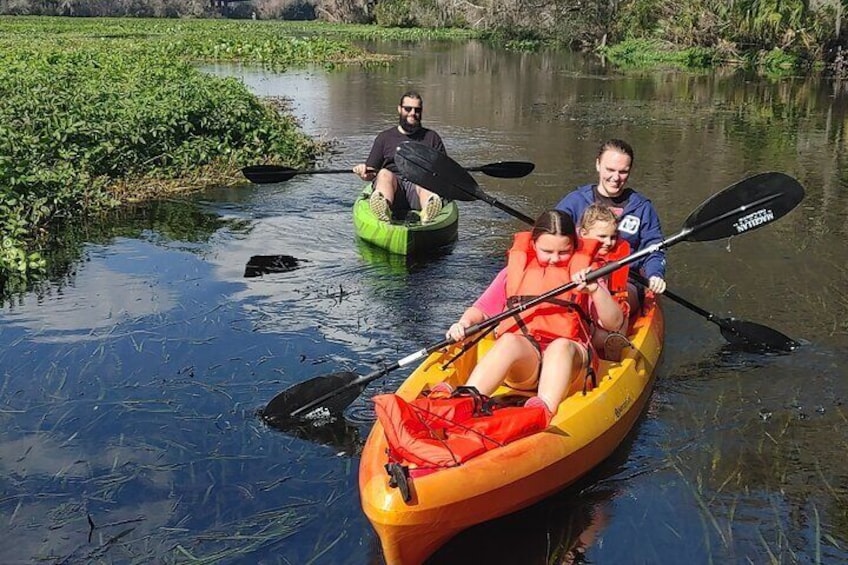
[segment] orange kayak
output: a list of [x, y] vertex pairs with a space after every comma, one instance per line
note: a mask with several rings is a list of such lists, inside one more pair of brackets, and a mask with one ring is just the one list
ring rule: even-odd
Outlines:
[[[380, 539], [385, 560], [390, 565], [420, 563], [451, 538], [468, 527], [524, 508], [571, 484], [607, 458], [622, 441], [639, 417], [653, 388], [654, 374], [663, 346], [664, 322], [661, 310], [653, 299], [648, 298], [643, 315], [636, 320], [629, 336], [633, 347], [626, 349], [621, 362], [602, 362], [598, 375], [597, 387], [584, 395], [579, 386], [563, 401], [547, 429], [487, 452], [460, 465], [410, 479], [408, 503], [404, 501], [401, 489], [391, 486], [385, 466], [387, 462], [387, 444], [381, 423], [375, 423], [362, 452], [359, 477], [361, 505]], [[442, 366], [456, 353], [457, 349], [432, 353], [396, 391], [401, 398], [410, 402], [437, 383], [446, 380], [456, 386], [464, 383], [477, 361], [493, 343], [488, 337], [444, 370]], [[515, 392], [502, 386], [494, 396]]]

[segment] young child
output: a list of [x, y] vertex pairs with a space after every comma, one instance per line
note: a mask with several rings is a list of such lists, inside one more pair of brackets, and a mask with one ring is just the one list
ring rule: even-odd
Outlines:
[[[620, 360], [622, 348], [630, 344], [624, 335], [626, 334], [631, 311], [635, 311], [638, 306], [635, 287], [627, 281], [629, 269], [625, 266], [606, 276], [601, 282], [622, 310], [622, 322], [618, 327], [612, 328], [595, 327], [592, 336], [592, 343], [605, 359]], [[581, 242], [592, 240], [599, 242], [599, 246], [595, 256], [595, 267], [599, 268], [610, 262], [622, 259], [631, 253], [627, 240], [619, 239], [617, 218], [613, 210], [606, 206], [595, 203], [586, 208], [579, 222], [578, 234]]]
[[[553, 289], [571, 282], [579, 283], [575, 289], [552, 298], [502, 322], [497, 329], [497, 339], [491, 350], [477, 363], [466, 384], [475, 387], [483, 395], [491, 395], [503, 381], [517, 390], [536, 390], [537, 395], [528, 399], [526, 405], [544, 407], [549, 422], [569, 389], [573, 379], [582, 375], [591, 364], [591, 330], [589, 320], [607, 329], [621, 328], [623, 315], [619, 306], [603, 285], [585, 280], [594, 250], [578, 253], [575, 225], [569, 214], [556, 210], [548, 210], [538, 217], [531, 232], [518, 232], [509, 253], [507, 265], [472, 306], [446, 332], [446, 336], [457, 342], [465, 338], [465, 329]], [[441, 382], [433, 391], [448, 392], [450, 387]]]

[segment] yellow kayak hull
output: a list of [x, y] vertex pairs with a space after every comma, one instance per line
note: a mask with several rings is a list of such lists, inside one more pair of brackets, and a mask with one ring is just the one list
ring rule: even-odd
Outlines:
[[[568, 486], [607, 458], [625, 438], [641, 414], [653, 387], [655, 370], [662, 351], [664, 328], [662, 312], [653, 299], [648, 299], [642, 316], [637, 319], [629, 337], [633, 347], [626, 350], [622, 362], [602, 362], [598, 375], [598, 387], [584, 395], [578, 388], [561, 403], [550, 425], [546, 430], [485, 453], [457, 467], [446, 469], [410, 480], [411, 500], [405, 503], [398, 488], [390, 487], [386, 469], [386, 441], [380, 422], [375, 423], [363, 449], [360, 466], [359, 483], [362, 508], [379, 536], [386, 561], [390, 564], [419, 564], [457, 533], [471, 526], [524, 508]], [[456, 349], [434, 353], [423, 362], [398, 389], [397, 394], [406, 400], [412, 400], [443, 379], [455, 385], [464, 383], [477, 360], [492, 344], [488, 337], [445, 370], [441, 366], [456, 353]], [[503, 388], [494, 394], [505, 394], [513, 391]]]

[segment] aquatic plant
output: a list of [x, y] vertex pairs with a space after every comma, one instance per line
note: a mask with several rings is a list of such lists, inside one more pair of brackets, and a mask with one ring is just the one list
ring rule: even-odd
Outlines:
[[0, 223], [0, 266], [6, 287], [13, 278], [45, 269], [43, 253], [51, 227], [62, 221], [109, 207], [122, 201], [147, 198], [176, 183], [188, 187], [206, 185], [210, 179], [233, 182], [241, 163], [274, 159], [302, 166], [314, 157], [319, 147], [300, 132], [294, 119], [261, 102], [240, 82], [205, 75], [187, 63], [134, 50], [97, 49], [87, 44], [70, 51], [29, 43], [4, 49], [0, 57], [0, 95], [5, 99], [0, 111]]

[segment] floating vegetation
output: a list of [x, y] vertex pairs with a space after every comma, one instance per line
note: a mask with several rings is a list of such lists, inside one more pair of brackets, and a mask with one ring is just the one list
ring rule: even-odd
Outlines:
[[695, 47], [681, 48], [670, 43], [648, 39], [629, 39], [613, 45], [601, 47], [599, 52], [622, 68], [655, 68], [663, 66], [668, 66], [685, 69], [705, 69], [713, 66], [715, 55], [712, 49], [701, 47]]
[[[220, 41], [214, 49], [202, 33], [183, 35], [158, 23], [140, 41], [137, 34], [108, 40], [97, 34], [115, 22], [101, 21], [84, 25], [59, 19], [0, 19], [0, 113], [0, 268], [2, 290], [16, 287], [16, 281], [46, 271], [50, 231], [65, 222], [127, 201], [148, 198], [176, 188], [183, 190], [236, 179], [242, 163], [274, 159], [302, 166], [315, 157], [320, 147], [303, 135], [293, 117], [262, 103], [239, 81], [208, 76], [194, 68], [190, 61], [207, 58], [229, 60], [271, 57], [274, 61], [341, 60], [356, 49], [326, 41], [279, 40], [284, 49], [269, 44], [267, 56]], [[120, 25], [140, 29], [146, 22], [137, 23]], [[200, 31], [212, 35], [212, 27], [199, 26]]]

